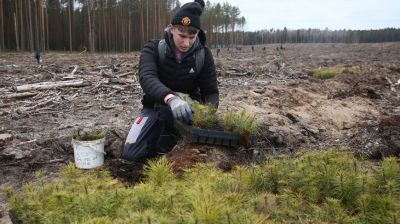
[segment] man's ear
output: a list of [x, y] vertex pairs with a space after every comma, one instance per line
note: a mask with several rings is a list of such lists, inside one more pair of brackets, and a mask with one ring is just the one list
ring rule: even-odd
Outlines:
[[173, 36], [176, 32], [176, 30], [177, 28], [173, 26], [171, 26], [170, 28], [170, 32]]
[[171, 31], [175, 31], [176, 28], [171, 24], [168, 25], [168, 26], [170, 30]]

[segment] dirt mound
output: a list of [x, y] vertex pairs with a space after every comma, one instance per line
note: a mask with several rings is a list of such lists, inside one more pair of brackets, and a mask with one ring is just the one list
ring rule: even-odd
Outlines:
[[383, 117], [379, 124], [379, 131], [380, 135], [383, 139], [385, 144], [389, 149], [384, 155], [389, 155], [400, 156], [400, 115], [394, 115], [392, 116]]
[[203, 162], [205, 162], [205, 149], [204, 151], [202, 147], [199, 147], [199, 148], [184, 144], [181, 143], [174, 147], [172, 151], [167, 154], [166, 156], [173, 164], [173, 169], [176, 173], [181, 174], [183, 173], [185, 169], [193, 167], [196, 163]]

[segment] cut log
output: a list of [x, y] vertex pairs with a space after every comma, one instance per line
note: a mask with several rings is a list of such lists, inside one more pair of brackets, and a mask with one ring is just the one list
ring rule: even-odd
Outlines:
[[35, 90], [39, 90], [52, 89], [58, 87], [78, 87], [87, 86], [91, 84], [87, 81], [83, 80], [79, 79], [81, 80], [71, 80], [52, 82], [45, 82], [30, 84], [23, 85], [15, 87], [14, 88], [17, 92], [21, 92]]
[[1, 98], [10, 99], [19, 99], [28, 98], [36, 95], [39, 93], [33, 92], [25, 92], [23, 93], [15, 93], [6, 95], [1, 97]]

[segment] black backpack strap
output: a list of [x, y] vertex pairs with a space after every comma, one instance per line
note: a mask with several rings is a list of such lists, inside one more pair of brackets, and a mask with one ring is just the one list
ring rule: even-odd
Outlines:
[[204, 65], [205, 56], [205, 52], [204, 48], [201, 48], [201, 49], [195, 52], [196, 69], [196, 73], [199, 74], [201, 71]]

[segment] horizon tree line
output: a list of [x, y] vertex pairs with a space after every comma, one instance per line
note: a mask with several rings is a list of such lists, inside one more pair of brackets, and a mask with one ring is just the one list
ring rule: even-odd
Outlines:
[[273, 44], [277, 43], [281, 44], [288, 43], [364, 43], [387, 42], [395, 42], [400, 41], [400, 29], [396, 28], [373, 29], [369, 30], [348, 30], [344, 29], [340, 30], [330, 30], [327, 28], [323, 30], [319, 29], [306, 29], [288, 30], [285, 26], [284, 29], [274, 29], [251, 32], [244, 32], [244, 45], [267, 44]]
[[[0, 0], [0, 51], [32, 51], [39, 49], [43, 51], [50, 50], [102, 52], [128, 52], [141, 49], [148, 40], [163, 38], [164, 30], [182, 4], [177, 0]], [[220, 46], [225, 47], [229, 46], [280, 43], [344, 42], [348, 43], [369, 42], [400, 41], [400, 30], [395, 28], [376, 30], [341, 30], [335, 31], [314, 29], [286, 30], [274, 29], [249, 32], [243, 30], [246, 24], [246, 18], [241, 16], [239, 8], [228, 3], [212, 3], [206, 0], [206, 6], [202, 16], [202, 27], [206, 34], [208, 46]]]

